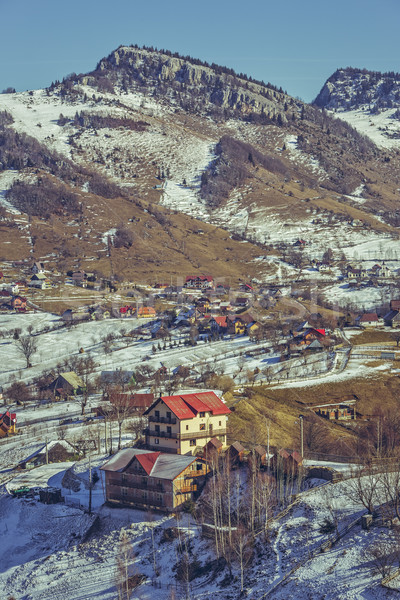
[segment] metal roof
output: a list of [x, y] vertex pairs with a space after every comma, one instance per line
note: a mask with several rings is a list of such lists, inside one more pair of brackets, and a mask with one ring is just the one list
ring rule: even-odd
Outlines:
[[144, 413], [147, 414], [156, 406], [159, 401], [163, 401], [178, 419], [191, 419], [200, 412], [210, 412], [214, 415], [218, 415], [229, 414], [231, 411], [219, 397], [212, 391], [204, 392], [171, 396], [162, 396]]
[[118, 472], [124, 472], [135, 457], [136, 457], [149, 476], [161, 479], [172, 480], [179, 476], [179, 474], [199, 458], [192, 456], [169, 454], [134, 448], [129, 448], [121, 450], [100, 468], [105, 471]]

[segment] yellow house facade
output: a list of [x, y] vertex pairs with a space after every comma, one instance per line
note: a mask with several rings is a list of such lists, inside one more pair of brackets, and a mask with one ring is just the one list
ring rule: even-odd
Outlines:
[[146, 446], [154, 450], [186, 455], [194, 455], [207, 444], [210, 439], [216, 437], [226, 446], [227, 424], [228, 415], [231, 411], [214, 392], [200, 392], [200, 393], [171, 396], [160, 396], [144, 414], [148, 417], [148, 426], [146, 430]]

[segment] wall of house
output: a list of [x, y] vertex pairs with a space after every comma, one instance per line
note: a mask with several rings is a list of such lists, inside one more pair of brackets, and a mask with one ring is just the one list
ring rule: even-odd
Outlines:
[[[226, 427], [227, 419], [226, 415], [220, 415], [214, 416], [209, 412], [204, 413], [204, 416], [200, 416], [202, 413], [190, 419], [177, 419], [163, 402], [159, 402], [149, 415], [149, 431], [146, 437], [146, 444], [153, 449], [157, 448], [161, 450], [182, 454], [193, 454], [194, 450], [199, 447], [204, 447], [212, 437], [218, 437], [223, 444], [226, 445]], [[157, 424], [160, 429], [160, 435], [155, 435], [155, 431]], [[159, 420], [155, 421], [156, 417], [156, 411], [159, 411]], [[170, 420], [166, 415], [171, 414]]]

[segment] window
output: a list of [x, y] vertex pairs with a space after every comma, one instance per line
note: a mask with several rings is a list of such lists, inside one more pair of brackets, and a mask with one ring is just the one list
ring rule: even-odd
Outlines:
[[197, 463], [196, 466], [196, 470], [198, 471], [202, 471], [203, 469], [203, 465], [201, 463]]
[[186, 431], [190, 430], [189, 429], [189, 425], [186, 425]]
[[167, 426], [167, 434], [170, 435], [171, 435], [172, 431], [172, 430], [171, 426]]
[[160, 415], [160, 411], [158, 410], [156, 410], [155, 413], [155, 418], [159, 419]]
[[205, 416], [205, 412], [200, 412], [199, 414], [200, 418], [204, 418]]
[[219, 421], [219, 427], [223, 426], [222, 425], [222, 421]]
[[202, 431], [206, 429], [206, 427], [205, 423], [201, 423], [203, 424], [200, 424], [200, 431]]
[[154, 441], [156, 445], [159, 444], [159, 439], [157, 438], [156, 437]]
[[167, 419], [171, 419], [171, 412], [167, 411], [166, 413]]
[[127, 476], [126, 474], [122, 474], [122, 484], [126, 484], [127, 482]]
[[121, 495], [125, 497], [128, 495], [128, 491], [127, 488], [123, 487], [121, 489]]
[[190, 446], [196, 446], [196, 439], [191, 439], [190, 442]]

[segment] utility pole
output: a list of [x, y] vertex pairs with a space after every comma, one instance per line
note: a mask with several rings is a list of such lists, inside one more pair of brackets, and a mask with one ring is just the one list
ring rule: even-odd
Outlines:
[[301, 442], [301, 455], [303, 459], [304, 457], [304, 440], [303, 421], [304, 417], [303, 415], [299, 415], [300, 423]]
[[48, 457], [48, 442], [46, 437], [45, 441], [45, 445], [46, 457], [46, 464], [50, 463], [49, 462]]
[[90, 515], [92, 511], [92, 477], [91, 460], [90, 453], [89, 456], [89, 502], [88, 511]]

